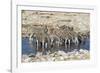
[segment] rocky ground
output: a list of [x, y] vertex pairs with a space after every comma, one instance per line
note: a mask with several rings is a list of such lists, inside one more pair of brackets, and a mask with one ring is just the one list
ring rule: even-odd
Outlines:
[[22, 61], [23, 63], [32, 62], [39, 62], [52, 61], [62, 61], [75, 60], [83, 60], [90, 59], [90, 52], [87, 50], [80, 49], [79, 51], [75, 50], [71, 52], [66, 53], [63, 51], [57, 51], [53, 53], [49, 53], [46, 55], [42, 55], [41, 53], [37, 53], [36, 56], [32, 55], [33, 54], [27, 55], [22, 55]]

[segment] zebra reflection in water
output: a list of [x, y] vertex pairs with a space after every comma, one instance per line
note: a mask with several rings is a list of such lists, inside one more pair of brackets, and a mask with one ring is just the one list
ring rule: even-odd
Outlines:
[[33, 49], [35, 49], [36, 53], [38, 52], [42, 52], [42, 54], [47, 54], [49, 50], [51, 53], [59, 50], [65, 50], [63, 51], [67, 52], [71, 51], [75, 49], [79, 50], [80, 49], [80, 45], [83, 44], [84, 40], [85, 39], [79, 36], [77, 36], [70, 38], [68, 37], [64, 39], [62, 38], [60, 38], [54, 35], [52, 35], [48, 37], [46, 37], [42, 39], [41, 40], [37, 38], [36, 34], [32, 33], [34, 34], [30, 35], [29, 40], [30, 44]]

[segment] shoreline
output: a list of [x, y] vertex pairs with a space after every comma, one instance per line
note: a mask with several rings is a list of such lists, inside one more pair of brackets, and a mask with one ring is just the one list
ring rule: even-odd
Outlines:
[[62, 61], [67, 61], [74, 60], [72, 61], [77, 60], [86, 60], [90, 59], [90, 52], [87, 50], [80, 49], [79, 51], [74, 50], [74, 51], [66, 53], [63, 51], [57, 51], [53, 53], [49, 53], [46, 55], [42, 55], [42, 54], [38, 52], [38, 54], [34, 55], [35, 54], [26, 55], [22, 55], [22, 63], [36, 62], [46, 62], [47, 61], [49, 62], [53, 61], [51, 62]]

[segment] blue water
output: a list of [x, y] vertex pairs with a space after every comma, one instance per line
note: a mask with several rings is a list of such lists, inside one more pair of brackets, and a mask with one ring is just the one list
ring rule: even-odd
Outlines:
[[90, 50], [90, 38], [87, 38], [83, 41], [85, 41], [84, 45], [81, 45], [81, 47], [79, 47], [87, 50]]
[[27, 54], [27, 55], [31, 53], [35, 53], [37, 51], [31, 47], [29, 43], [29, 39], [27, 38], [22, 38], [22, 54]]
[[[36, 54], [36, 52], [35, 48], [32, 48], [29, 43], [29, 39], [27, 38], [22, 38], [22, 54], [26, 54], [27, 55], [32, 54], [30, 53]], [[90, 39], [88, 38], [84, 40], [85, 43], [80, 45], [80, 48], [88, 50], [90, 50]]]

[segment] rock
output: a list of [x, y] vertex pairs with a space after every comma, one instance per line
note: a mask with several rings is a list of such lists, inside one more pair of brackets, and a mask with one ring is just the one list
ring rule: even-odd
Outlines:
[[27, 59], [28, 57], [28, 55], [22, 55], [22, 59]]
[[75, 56], [79, 55], [79, 52], [77, 50], [75, 53]]
[[58, 53], [56, 54], [63, 56], [65, 56], [67, 54], [63, 51], [58, 51]]
[[25, 62], [31, 62], [31, 58], [28, 58], [23, 61]]
[[80, 49], [79, 52], [84, 53], [84, 50], [82, 49]]
[[[79, 51], [76, 51], [75, 50], [71, 52], [66, 53], [64, 51], [56, 51], [57, 52], [51, 53], [51, 54], [50, 53], [46, 55], [42, 55], [42, 53], [41, 52], [38, 52], [35, 57], [33, 57], [34, 54], [31, 54], [29, 56], [28, 55], [24, 55], [22, 56], [22, 62], [42, 62], [42, 61], [67, 61], [67, 60], [84, 60], [84, 59], [89, 59], [90, 58], [90, 54], [88, 50], [83, 50], [83, 49], [80, 49]], [[31, 57], [32, 56], [32, 57]]]
[[40, 61], [46, 61], [46, 58], [42, 57], [41, 56]]
[[32, 53], [28, 56], [31, 57], [35, 57], [35, 54]]
[[51, 60], [54, 61], [55, 61], [55, 57], [52, 57]]
[[42, 52], [37, 52], [36, 56], [42, 56]]
[[61, 61], [64, 61], [64, 57], [62, 55], [60, 58]]

